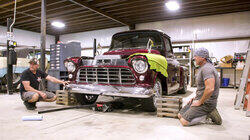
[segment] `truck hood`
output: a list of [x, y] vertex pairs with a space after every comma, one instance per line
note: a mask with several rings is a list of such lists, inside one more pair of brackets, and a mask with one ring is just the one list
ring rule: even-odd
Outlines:
[[[119, 50], [109, 51], [104, 53], [103, 55], [121, 55], [122, 58], [125, 58], [135, 53], [148, 53], [148, 50], [146, 49], [121, 49]], [[156, 50], [151, 50], [151, 53], [154, 54], [160, 54], [160, 52]]]

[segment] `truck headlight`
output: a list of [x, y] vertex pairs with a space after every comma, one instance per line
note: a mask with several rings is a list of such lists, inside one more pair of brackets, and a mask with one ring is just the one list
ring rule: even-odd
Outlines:
[[76, 67], [74, 63], [72, 62], [65, 62], [65, 64], [64, 62], [65, 66], [69, 72], [74, 72], [76, 69]]
[[133, 67], [136, 72], [141, 74], [146, 72], [148, 69], [148, 63], [145, 61], [140, 59], [136, 59], [132, 61], [132, 63]]

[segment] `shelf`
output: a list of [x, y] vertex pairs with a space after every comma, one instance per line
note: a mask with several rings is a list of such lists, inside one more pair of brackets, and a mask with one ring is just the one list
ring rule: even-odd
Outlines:
[[189, 58], [177, 58], [177, 61], [185, 61], [189, 60]]
[[185, 46], [172, 46], [172, 48], [179, 48], [188, 47], [189, 48], [191, 46], [187, 45]]
[[174, 52], [174, 54], [186, 54], [191, 52], [185, 51], [183, 52]]
[[220, 88], [235, 88], [237, 87], [231, 86], [220, 86]]

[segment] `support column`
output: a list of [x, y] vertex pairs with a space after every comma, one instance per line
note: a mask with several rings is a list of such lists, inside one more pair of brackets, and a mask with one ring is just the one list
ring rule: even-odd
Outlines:
[[[41, 65], [40, 63], [41, 70], [45, 72], [45, 56], [46, 40], [46, 0], [42, 0], [41, 3], [41, 49], [40, 47], [41, 51]], [[42, 88], [46, 87], [45, 86], [45, 81], [43, 81], [42, 84], [43, 84]], [[43, 90], [45, 90], [44, 88]]]
[[9, 63], [10, 61], [10, 42], [13, 35], [13, 27], [11, 30], [10, 27], [13, 22], [14, 21], [10, 18], [8, 18], [7, 21], [7, 78], [6, 76], [7, 80], [7, 93], [11, 95], [12, 93], [13, 95], [13, 65]]

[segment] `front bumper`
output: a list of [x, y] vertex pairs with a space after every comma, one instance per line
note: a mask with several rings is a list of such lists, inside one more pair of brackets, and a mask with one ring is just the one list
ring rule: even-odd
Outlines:
[[69, 92], [74, 93], [88, 94], [97, 95], [109, 96], [124, 97], [143, 98], [148, 98], [152, 96], [153, 94], [153, 89], [149, 89], [141, 87], [131, 87], [115, 86], [107, 85], [109, 86], [102, 85], [98, 85], [92, 84], [86, 85], [74, 84], [71, 84], [67, 85]]

